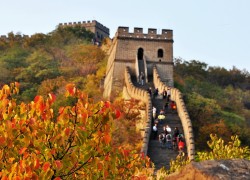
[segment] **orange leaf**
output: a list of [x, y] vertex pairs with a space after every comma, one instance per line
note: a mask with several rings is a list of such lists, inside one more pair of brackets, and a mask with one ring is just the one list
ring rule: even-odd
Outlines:
[[74, 95], [76, 91], [75, 85], [73, 84], [67, 84], [66, 87], [67, 92], [68, 91], [70, 95]]
[[106, 144], [109, 144], [111, 140], [111, 138], [109, 134], [107, 134], [104, 136], [104, 140]]
[[62, 168], [62, 164], [60, 160], [56, 160], [55, 163], [57, 168], [60, 169]]
[[106, 179], [108, 175], [108, 171], [106, 169], [104, 172], [104, 176]]
[[35, 104], [36, 103], [42, 100], [42, 96], [36, 96], [34, 99]]
[[5, 138], [4, 137], [0, 137], [0, 145], [3, 145], [5, 142]]
[[61, 178], [59, 177], [57, 177], [53, 180], [61, 180]]
[[25, 146], [23, 149], [22, 147], [19, 151], [19, 153], [20, 155], [24, 153], [27, 149]]
[[16, 180], [20, 180], [22, 179], [18, 176], [16, 176], [12, 179]]
[[54, 148], [52, 149], [50, 150], [52, 151], [50, 151], [52, 155], [55, 155], [56, 153], [56, 149]]
[[25, 167], [25, 162], [24, 164], [23, 160], [21, 160], [19, 162], [20, 166], [20, 170], [22, 173]]
[[38, 169], [40, 166], [40, 164], [39, 159], [36, 159], [34, 165], [34, 169]]
[[20, 83], [19, 82], [15, 82], [15, 86], [19, 88], [20, 87]]
[[46, 172], [50, 167], [50, 163], [49, 162], [45, 162], [42, 169], [44, 169], [42, 170]]

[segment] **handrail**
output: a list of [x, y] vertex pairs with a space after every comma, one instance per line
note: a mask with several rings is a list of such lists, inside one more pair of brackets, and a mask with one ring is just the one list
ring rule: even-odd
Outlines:
[[[178, 115], [180, 117], [182, 124], [185, 138], [186, 142], [188, 156], [190, 161], [194, 160], [195, 152], [194, 137], [193, 133], [192, 124], [189, 116], [184, 102], [182, 96], [181, 92], [176, 88], [171, 87], [171, 100], [175, 101], [176, 102]], [[158, 88], [161, 93], [163, 90], [168, 88], [168, 86], [164, 84], [161, 80], [156, 67], [154, 67], [153, 70], [153, 78], [154, 86]]]
[[127, 92], [131, 98], [138, 99], [145, 103], [146, 105], [146, 116], [145, 123], [146, 123], [144, 136], [143, 137], [143, 142], [141, 152], [147, 155], [149, 141], [151, 132], [151, 128], [152, 124], [151, 125], [152, 119], [152, 104], [151, 99], [149, 93], [145, 90], [134, 86], [131, 80], [131, 77], [128, 66], [125, 69], [125, 85], [127, 89]]

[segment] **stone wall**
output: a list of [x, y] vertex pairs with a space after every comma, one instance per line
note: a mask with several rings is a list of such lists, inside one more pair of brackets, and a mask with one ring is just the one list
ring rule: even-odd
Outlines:
[[144, 131], [145, 131], [143, 138], [143, 142], [141, 152], [147, 155], [149, 139], [150, 139], [151, 130], [152, 114], [152, 104], [150, 96], [146, 90], [138, 88], [134, 86], [131, 80], [131, 77], [128, 66], [125, 70], [125, 75], [124, 73], [125, 81], [126, 93], [132, 98], [140, 100], [146, 104], [146, 112], [145, 127]]
[[112, 48], [108, 62], [105, 81], [104, 86], [104, 98], [110, 98], [111, 94], [115, 96], [121, 92], [124, 85], [124, 77], [123, 73], [126, 67], [129, 67], [131, 75], [137, 78], [139, 73], [138, 65], [138, 61], [144, 60], [144, 73], [147, 75], [145, 79], [147, 83], [147, 76], [152, 76], [153, 72], [153, 67], [156, 66], [158, 67], [158, 72], [161, 77], [163, 82], [170, 86], [173, 86], [173, 35], [172, 30], [168, 30], [164, 29], [161, 34], [157, 34], [156, 29], [148, 28], [148, 33], [144, 34], [142, 28], [134, 28], [134, 33], [129, 33], [127, 27], [119, 27], [114, 38]]
[[[182, 96], [181, 92], [178, 89], [171, 87], [171, 100], [175, 101], [176, 102], [178, 115], [180, 117], [182, 124], [185, 138], [187, 149], [188, 156], [190, 160], [193, 160], [194, 158], [195, 152], [194, 137], [193, 133], [192, 124], [189, 116], [184, 102]], [[155, 66], [153, 76], [154, 86], [158, 88], [160, 93], [161, 92], [164, 91], [163, 90], [168, 88], [162, 81], [157, 71], [157, 69]]]
[[103, 97], [107, 99], [109, 99], [111, 94], [112, 88], [113, 77], [114, 67], [114, 63], [116, 50], [117, 44], [117, 39], [115, 38], [112, 43], [112, 45], [110, 49], [108, 61], [106, 69], [106, 74], [104, 82], [104, 88]]

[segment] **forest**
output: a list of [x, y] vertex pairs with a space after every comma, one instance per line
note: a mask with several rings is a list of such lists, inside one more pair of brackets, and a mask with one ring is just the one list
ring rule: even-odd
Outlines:
[[249, 138], [250, 132], [250, 76], [249, 72], [240, 70], [235, 67], [229, 70], [222, 67], [209, 67], [206, 63], [195, 60], [187, 61], [176, 58], [175, 61], [174, 71], [175, 75], [175, 87], [179, 88], [183, 94], [188, 111], [191, 118], [195, 136], [196, 148], [199, 150], [206, 150], [207, 146], [206, 143], [209, 139], [209, 134], [216, 134], [228, 141], [232, 135], [238, 135], [240, 138], [243, 144], [249, 146], [250, 144]]
[[[153, 172], [153, 165], [147, 157], [140, 153], [140, 134], [137, 130], [136, 121], [140, 119], [140, 110], [142, 105], [137, 100], [125, 101], [119, 96], [113, 103], [102, 99], [102, 86], [107, 60], [107, 52], [111, 43], [109, 39], [104, 40], [101, 47], [91, 44], [94, 34], [79, 26], [72, 27], [58, 28], [47, 34], [38, 33], [28, 37], [21, 37], [17, 34], [9, 33], [8, 40], [0, 39], [0, 68], [2, 72], [0, 76], [0, 115], [1, 119], [0, 138], [0, 178], [5, 179], [58, 179], [125, 179], [135, 178], [145, 179], [155, 176]], [[250, 126], [250, 72], [240, 70], [235, 67], [229, 70], [222, 67], [210, 67], [206, 63], [195, 60], [187, 61], [180, 58], [174, 58], [174, 75], [175, 87], [181, 90], [193, 125], [197, 154], [196, 160], [200, 161], [211, 158], [250, 158], [249, 146]], [[170, 170], [162, 170], [160, 176], [164, 177], [190, 162], [183, 158], [172, 160]], [[228, 148], [239, 150], [235, 153], [228, 153]], [[211, 149], [220, 157], [209, 154]]]

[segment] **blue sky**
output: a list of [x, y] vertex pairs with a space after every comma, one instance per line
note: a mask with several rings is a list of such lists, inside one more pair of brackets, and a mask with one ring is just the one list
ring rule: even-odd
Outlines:
[[230, 69], [234, 66], [241, 70], [245, 69], [250, 72], [250, 0], [193, 0], [156, 0], [152, 1], [140, 0], [128, 0], [124, 1], [114, 0], [24, 0], [0, 0], [1, 9], [0, 14], [0, 35], [5, 35], [9, 32], [19, 33], [23, 34], [46, 33], [53, 31], [59, 23], [92, 20], [96, 20], [109, 28], [111, 39], [114, 35], [118, 26], [128, 26], [131, 32], [134, 27], [143, 27], [146, 34], [148, 28], [156, 28], [160, 34], [161, 29], [172, 29], [174, 34], [174, 57], [180, 57], [186, 60], [190, 60], [195, 59], [206, 63], [210, 66], [218, 66]]

